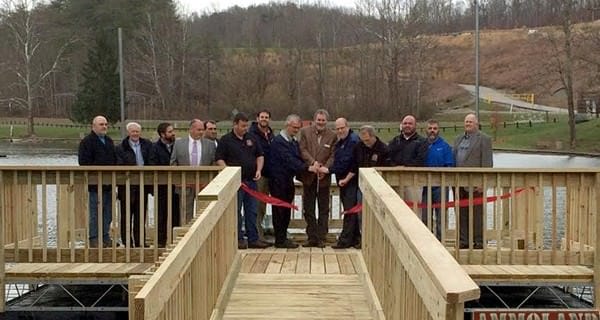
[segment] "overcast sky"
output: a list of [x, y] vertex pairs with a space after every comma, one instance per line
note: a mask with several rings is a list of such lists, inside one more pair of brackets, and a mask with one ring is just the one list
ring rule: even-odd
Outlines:
[[[274, 1], [264, 0], [178, 0], [182, 5], [184, 11], [195, 12], [201, 13], [205, 11], [211, 12], [224, 10], [230, 7], [237, 5], [241, 7], [247, 7], [253, 4], [262, 4], [272, 2], [291, 2], [288, 0], [278, 0]], [[339, 6], [353, 8], [355, 7], [355, 0], [324, 0], [318, 2], [326, 4], [331, 4], [331, 6]], [[295, 3], [308, 3], [315, 2], [317, 1], [294, 0]]]

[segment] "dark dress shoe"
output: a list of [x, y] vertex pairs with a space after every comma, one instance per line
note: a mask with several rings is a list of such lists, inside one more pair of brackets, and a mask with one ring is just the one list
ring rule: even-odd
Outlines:
[[243, 250], [241, 249], [246, 249], [248, 248], [248, 244], [246, 240], [238, 240], [238, 249]]
[[358, 243], [353, 246], [355, 249], [361, 249], [361, 243]]
[[291, 249], [298, 248], [299, 245], [289, 240], [284, 241], [286, 242], [280, 243], [275, 243], [274, 247], [275, 246], [277, 248], [287, 248]]
[[260, 249], [268, 248], [269, 246], [269, 245], [257, 240], [258, 241], [248, 243], [247, 247], [249, 248]]

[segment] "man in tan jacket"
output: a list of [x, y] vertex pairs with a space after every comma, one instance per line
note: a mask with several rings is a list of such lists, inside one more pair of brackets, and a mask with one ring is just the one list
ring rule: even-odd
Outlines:
[[[331, 179], [328, 168], [333, 164], [333, 149], [338, 137], [332, 130], [327, 128], [327, 122], [330, 114], [324, 109], [320, 109], [315, 112], [313, 119], [314, 124], [301, 130], [301, 137], [299, 143], [302, 157], [306, 164], [310, 166], [315, 166], [319, 168], [318, 173], [307, 173], [302, 177], [303, 187], [303, 194], [302, 198], [303, 208], [303, 215], [307, 224], [306, 232], [309, 240], [303, 245], [306, 247], [323, 247], [328, 233], [328, 227]], [[315, 212], [315, 205], [318, 200], [318, 220]]]

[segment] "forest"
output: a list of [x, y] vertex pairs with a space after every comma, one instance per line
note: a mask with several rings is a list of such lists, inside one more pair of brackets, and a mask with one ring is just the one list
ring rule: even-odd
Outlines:
[[[238, 110], [251, 113], [264, 108], [271, 109], [275, 120], [293, 112], [309, 118], [316, 108], [326, 108], [334, 115], [343, 115], [356, 120], [391, 120], [410, 112], [421, 118], [434, 114], [438, 100], [448, 98], [433, 94], [439, 76], [438, 59], [441, 46], [434, 36], [472, 34], [474, 27], [474, 2], [451, 0], [358, 0], [353, 9], [329, 7], [323, 4], [274, 3], [243, 8], [236, 6], [220, 12], [188, 13], [171, 0], [2, 0], [0, 11], [0, 113], [7, 116], [68, 118], [81, 123], [88, 123], [94, 114], [106, 114], [112, 123], [119, 119], [119, 52], [117, 28], [123, 31], [123, 61], [126, 114], [127, 119], [188, 119], [195, 117], [225, 120]], [[480, 27], [484, 30], [524, 28], [531, 29], [546, 26], [568, 26], [595, 21], [600, 13], [600, 0], [482, 0], [480, 4]], [[557, 40], [554, 47], [562, 54], [565, 44]], [[580, 58], [596, 65], [594, 57]]]

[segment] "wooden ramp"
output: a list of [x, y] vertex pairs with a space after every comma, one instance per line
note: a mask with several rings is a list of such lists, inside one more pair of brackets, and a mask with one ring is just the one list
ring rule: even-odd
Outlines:
[[364, 269], [364, 263], [359, 251], [353, 250], [311, 249], [302, 248], [289, 250], [281, 249], [243, 252], [240, 271], [232, 287], [229, 298], [225, 298], [222, 316], [215, 318], [231, 319], [380, 319], [382, 312]]

